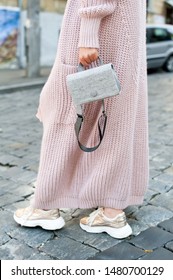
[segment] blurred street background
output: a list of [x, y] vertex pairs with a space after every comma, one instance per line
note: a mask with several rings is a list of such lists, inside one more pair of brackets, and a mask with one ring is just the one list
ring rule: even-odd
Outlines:
[[143, 205], [129, 207], [125, 210], [130, 224], [133, 230], [133, 235], [125, 240], [116, 240], [103, 233], [98, 235], [85, 233], [79, 228], [79, 219], [92, 210], [72, 209], [61, 209], [61, 213], [66, 221], [66, 225], [62, 230], [50, 232], [39, 228], [31, 229], [18, 226], [13, 219], [13, 213], [18, 207], [27, 207], [34, 192], [39, 161], [42, 127], [35, 115], [37, 110], [40, 92], [48, 77], [55, 58], [64, 10], [67, 0], [0, 0], [0, 224], [0, 259], [10, 260], [15, 259], [36, 259], [40, 260], [63, 259], [127, 259], [131, 260], [140, 259], [153, 259], [173, 260], [173, 113], [173, 0], [146, 0], [147, 30], [146, 38], [147, 46], [149, 115], [150, 177], [148, 189]]

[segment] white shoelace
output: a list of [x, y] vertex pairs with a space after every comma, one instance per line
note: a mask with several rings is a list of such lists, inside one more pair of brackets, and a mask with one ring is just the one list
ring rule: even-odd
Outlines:
[[98, 208], [98, 209], [94, 211], [90, 214], [88, 218], [88, 222], [89, 226], [91, 226], [97, 215], [101, 212], [103, 208]]
[[28, 219], [33, 213], [35, 209], [31, 206], [29, 206], [29, 210], [28, 214], [25, 214], [23, 218], [23, 222], [22, 225], [25, 225], [25, 223]]

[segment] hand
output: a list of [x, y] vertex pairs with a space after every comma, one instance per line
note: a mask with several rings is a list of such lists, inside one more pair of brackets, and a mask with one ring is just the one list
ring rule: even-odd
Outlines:
[[89, 65], [90, 64], [98, 59], [99, 53], [98, 54], [98, 49], [94, 48], [85, 48], [81, 47], [83, 48], [79, 48], [79, 64], [80, 62], [83, 66], [88, 67]]

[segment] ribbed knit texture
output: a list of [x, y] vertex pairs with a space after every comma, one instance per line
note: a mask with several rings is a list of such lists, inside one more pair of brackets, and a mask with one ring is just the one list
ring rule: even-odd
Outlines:
[[[41, 93], [37, 116], [43, 124], [43, 134], [35, 198], [33, 203], [36, 208], [50, 209], [55, 208], [75, 208], [110, 207], [123, 209], [132, 204], [141, 204], [148, 184], [148, 110], [146, 54], [146, 0], [87, 0], [68, 0], [62, 25], [60, 37], [56, 59], [48, 80]], [[76, 112], [66, 86], [66, 75], [77, 71], [79, 47], [95, 47], [99, 49], [99, 55], [105, 63], [113, 62], [121, 85], [120, 95], [106, 100], [106, 109], [108, 117], [108, 121], [104, 139], [100, 147], [94, 153], [86, 153], [81, 151], [78, 146], [74, 130], [74, 124], [76, 120]], [[101, 102], [96, 102], [85, 106], [85, 124], [81, 134], [81, 141], [88, 146], [95, 145], [98, 139], [97, 130], [97, 120], [101, 111]]]

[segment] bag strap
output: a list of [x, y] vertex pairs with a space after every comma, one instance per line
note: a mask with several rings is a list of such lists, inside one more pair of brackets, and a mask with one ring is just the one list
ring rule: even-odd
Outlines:
[[[96, 150], [100, 145], [103, 139], [106, 127], [107, 121], [107, 116], [105, 112], [105, 109], [104, 100], [102, 100], [102, 104], [103, 108], [102, 110], [102, 114], [99, 119], [98, 122], [99, 138], [99, 142], [96, 146], [92, 147], [89, 148], [85, 146], [80, 142], [79, 137], [80, 132], [82, 125], [84, 121], [84, 117], [83, 114], [77, 114], [78, 117], [77, 118], [75, 125], [75, 131], [79, 146], [82, 151], [87, 152], [92, 152]], [[104, 119], [103, 129], [101, 129], [101, 127], [100, 122], [103, 117]]]
[[[103, 139], [106, 127], [107, 121], [107, 116], [105, 111], [105, 107], [104, 100], [102, 100], [102, 114], [99, 119], [98, 122], [99, 140], [99, 142], [96, 146], [92, 147], [86, 147], [80, 142], [79, 137], [83, 122], [84, 122], [84, 118], [82, 110], [82, 106], [77, 106], [77, 119], [75, 125], [75, 131], [79, 146], [82, 151], [87, 152], [92, 152], [96, 150], [100, 145]], [[86, 70], [85, 69], [85, 67], [80, 63], [78, 66], [77, 70], [78, 72]], [[102, 59], [99, 56], [98, 59], [99, 65], [103, 65]], [[100, 122], [103, 117], [104, 119], [103, 129], [101, 129], [101, 127]]]

